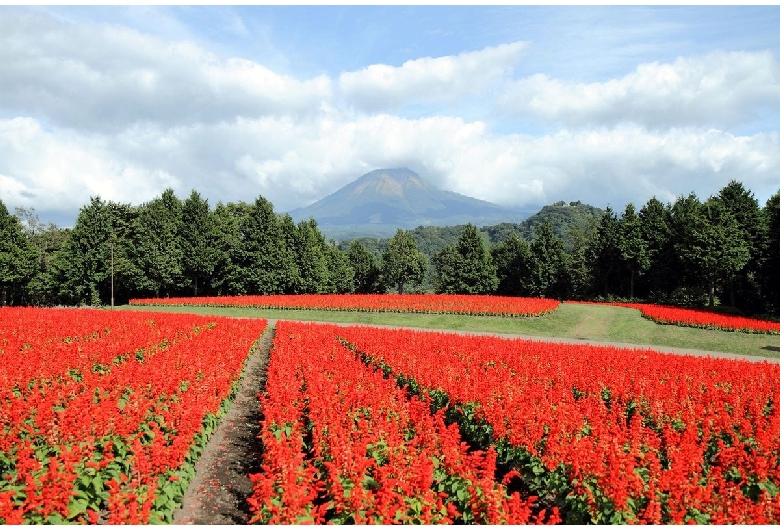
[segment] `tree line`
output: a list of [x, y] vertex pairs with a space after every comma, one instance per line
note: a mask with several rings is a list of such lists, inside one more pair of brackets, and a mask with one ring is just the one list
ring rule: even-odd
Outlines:
[[780, 309], [780, 190], [762, 207], [742, 184], [733, 180], [716, 195], [702, 202], [692, 193], [665, 205], [653, 197], [637, 211], [632, 203], [618, 216], [609, 206], [597, 221], [569, 227], [562, 239], [560, 227], [547, 220], [536, 224], [530, 237], [501, 227], [504, 239], [494, 243], [472, 224], [463, 227], [457, 241], [427, 256], [419, 250], [411, 231], [398, 230], [394, 237], [381, 243], [381, 251], [366, 248], [358, 239], [338, 247], [333, 240], [327, 241], [313, 218], [296, 224], [288, 214], [275, 214], [272, 204], [261, 196], [253, 202], [219, 203], [213, 208], [196, 190], [181, 201], [170, 188], [148, 203], [136, 206], [93, 198], [79, 213], [72, 230], [41, 223], [34, 211], [19, 208], [11, 215], [0, 200], [0, 304], [49, 305], [107, 305], [113, 296], [118, 305], [136, 297], [260, 294], [423, 292], [489, 294], [585, 299], [619, 297], [685, 305], [728, 305], [749, 313], [777, 313]]
[[762, 208], [749, 190], [734, 180], [715, 195], [702, 202], [693, 192], [665, 205], [654, 197], [639, 209], [629, 202], [620, 216], [608, 206], [599, 221], [586, 228], [576, 227], [569, 234], [570, 248], [565, 250], [563, 240], [553, 232], [552, 224], [546, 220], [537, 228], [531, 242], [514, 235], [487, 249], [472, 226], [467, 228], [456, 245], [449, 245], [432, 257], [434, 289], [440, 292], [475, 292], [522, 296], [541, 296], [572, 299], [639, 299], [657, 303], [690, 306], [726, 306], [751, 314], [780, 312], [780, 190]]

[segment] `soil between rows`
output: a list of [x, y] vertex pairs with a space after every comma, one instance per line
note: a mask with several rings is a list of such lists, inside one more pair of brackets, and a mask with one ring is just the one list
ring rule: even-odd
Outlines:
[[249, 508], [246, 500], [252, 493], [252, 483], [247, 475], [259, 472], [261, 455], [258, 436], [262, 417], [258, 396], [264, 390], [266, 379], [266, 370], [275, 329], [270, 322], [252, 355], [248, 358], [240, 388], [230, 408], [209, 440], [195, 467], [196, 473], [185, 494], [182, 505], [174, 514], [174, 524], [180, 525], [187, 524], [247, 524], [250, 517]]
[[[210, 439], [196, 466], [196, 473], [185, 494], [182, 505], [174, 514], [174, 524], [246, 524], [251, 516], [246, 500], [252, 493], [252, 484], [247, 475], [260, 472], [261, 452], [258, 437], [262, 416], [258, 396], [265, 389], [266, 371], [275, 330], [276, 320], [268, 318], [268, 326], [257, 347], [248, 360], [238, 393], [228, 412]], [[631, 349], [651, 349], [668, 353], [761, 361], [780, 362], [777, 358], [764, 358], [716, 352], [654, 346], [572, 339], [562, 339], [499, 333], [420, 329], [420, 331], [443, 331], [460, 334], [489, 335], [495, 336], [577, 344], [608, 345]], [[398, 328], [394, 326], [375, 325], [380, 328]], [[337, 325], [360, 325], [356, 324], [339, 324], [328, 322]]]

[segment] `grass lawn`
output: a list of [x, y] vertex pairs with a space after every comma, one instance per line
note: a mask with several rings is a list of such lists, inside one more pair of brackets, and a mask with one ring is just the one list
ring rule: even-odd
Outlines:
[[572, 304], [563, 304], [553, 313], [540, 317], [491, 317], [425, 314], [380, 313], [306, 310], [274, 310], [239, 308], [122, 306], [117, 309], [199, 313], [241, 317], [400, 326], [420, 328], [520, 334], [542, 337], [568, 338], [713, 351], [756, 356], [780, 358], [780, 335], [763, 335], [700, 329], [658, 324], [641, 317], [639, 310], [620, 307]]

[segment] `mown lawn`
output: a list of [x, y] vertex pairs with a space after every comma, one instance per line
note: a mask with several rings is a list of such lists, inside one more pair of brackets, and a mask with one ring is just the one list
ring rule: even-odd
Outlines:
[[780, 335], [767, 335], [699, 329], [657, 324], [640, 316], [639, 310], [619, 307], [571, 304], [564, 303], [553, 313], [540, 317], [492, 317], [390, 313], [373, 313], [311, 310], [277, 310], [234, 308], [192, 307], [150, 307], [122, 306], [117, 309], [197, 313], [241, 317], [401, 326], [419, 328], [516, 334], [543, 337], [582, 339], [597, 341], [660, 346], [740, 354], [745, 355], [780, 358]]

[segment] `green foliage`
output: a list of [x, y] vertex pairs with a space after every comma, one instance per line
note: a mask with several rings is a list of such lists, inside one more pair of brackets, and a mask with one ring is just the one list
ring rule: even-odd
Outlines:
[[290, 292], [297, 282], [298, 272], [293, 249], [289, 248], [280, 221], [274, 212], [272, 204], [260, 195], [251, 206], [239, 205], [236, 217], [239, 239], [232, 257], [232, 265], [229, 276], [229, 286], [235, 294], [276, 294]]
[[385, 287], [381, 283], [380, 271], [378, 261], [372, 253], [368, 252], [359, 240], [353, 240], [350, 244], [348, 250], [348, 258], [354, 274], [354, 289], [356, 293], [381, 293], [385, 291]]
[[56, 281], [53, 275], [53, 262], [56, 254], [68, 239], [70, 230], [59, 227], [53, 223], [42, 223], [34, 208], [28, 208], [15, 207], [14, 214], [20, 221], [27, 237], [35, 248], [38, 258], [34, 277], [28, 282], [23, 302], [32, 305], [40, 305], [49, 306], [54, 305], [58, 302]]
[[533, 258], [531, 270], [531, 295], [536, 296], [553, 297], [557, 298], [566, 296], [568, 261], [563, 249], [563, 243], [561, 239], [555, 236], [550, 220], [546, 220], [539, 226], [536, 236], [530, 246], [531, 254]]
[[140, 208], [135, 223], [135, 236], [133, 258], [142, 275], [138, 280], [136, 287], [152, 293], [158, 297], [162, 294], [169, 295], [179, 289], [184, 280], [183, 258], [184, 254], [181, 235], [183, 230], [182, 213], [182, 203], [175, 195], [172, 189], [167, 188], [160, 197], [154, 199]]
[[765, 259], [762, 267], [763, 285], [764, 292], [770, 308], [776, 313], [780, 312], [780, 189], [767, 201], [764, 211], [767, 228], [767, 241], [765, 255]]
[[639, 210], [639, 217], [641, 224], [642, 237], [647, 243], [647, 253], [649, 260], [649, 265], [645, 274], [646, 287], [649, 292], [667, 292], [673, 288], [675, 278], [679, 276], [680, 268], [672, 243], [672, 232], [671, 205], [664, 205], [657, 198], [653, 197]]
[[60, 302], [72, 304], [87, 304], [96, 305], [110, 302], [111, 256], [113, 244], [115, 287], [120, 295], [126, 297], [132, 289], [138, 293], [138, 286], [142, 285], [144, 277], [135, 260], [136, 246], [134, 231], [137, 210], [128, 205], [104, 201], [97, 197], [92, 197], [89, 204], [81, 209], [74, 227], [52, 262], [52, 276], [57, 285]]
[[210, 290], [212, 278], [220, 260], [219, 234], [216, 220], [209, 207], [207, 200], [202, 198], [197, 191], [192, 190], [190, 196], [182, 203], [180, 233], [180, 245], [182, 253], [181, 269], [183, 274], [186, 278], [185, 287], [191, 287], [193, 296], [198, 296], [199, 290]]
[[[8, 304], [108, 304], [111, 290], [111, 251], [113, 247], [115, 296], [120, 305], [132, 297], [156, 295], [333, 292], [386, 292], [388, 288], [410, 291], [495, 292], [505, 295], [570, 297], [581, 299], [596, 296], [693, 303], [701, 290], [748, 314], [780, 312], [780, 191], [762, 208], [740, 182], [732, 181], [703, 205], [693, 192], [665, 205], [653, 197], [637, 213], [630, 204], [619, 219], [610, 207], [605, 211], [578, 202], [549, 204], [520, 224], [504, 223], [479, 229], [472, 225], [419, 227], [391, 239], [364, 238], [342, 243], [333, 251], [313, 219], [296, 225], [289, 215], [275, 215], [271, 204], [261, 197], [253, 203], [218, 203], [214, 209], [194, 190], [182, 203], [170, 189], [149, 203], [136, 207], [93, 198], [81, 210], [72, 230], [41, 222], [33, 209], [16, 208], [15, 218], [2, 208], [3, 249], [0, 253], [0, 288]], [[426, 258], [432, 262], [430, 276]]]
[[396, 286], [399, 293], [403, 295], [405, 284], [420, 284], [424, 279], [428, 266], [426, 258], [418, 249], [410, 233], [399, 228], [394, 236], [390, 241], [387, 248], [382, 257], [382, 275], [388, 284]]
[[597, 228], [596, 233], [588, 248], [587, 255], [592, 268], [593, 274], [599, 284], [597, 292], [603, 294], [608, 294], [610, 290], [610, 281], [615, 272], [622, 266], [622, 256], [618, 243], [620, 239], [620, 224], [613, 210], [608, 206], [602, 216]]
[[448, 246], [431, 258], [434, 270], [433, 281], [436, 292], [455, 294], [493, 294], [498, 284], [495, 267], [492, 257], [485, 247], [484, 243], [475, 226], [469, 223], [463, 230], [456, 246]]
[[355, 274], [347, 254], [339, 250], [332, 240], [330, 243], [325, 246], [325, 256], [327, 271], [328, 272], [325, 285], [325, 292], [343, 294], [354, 292], [355, 284], [354, 282]]
[[454, 246], [448, 245], [431, 258], [432, 274], [432, 281], [434, 289], [436, 293], [452, 294], [457, 294], [458, 290], [461, 286], [459, 280], [458, 275], [460, 267], [461, 257]]
[[630, 298], [634, 298], [634, 288], [635, 276], [644, 274], [650, 265], [650, 258], [649, 243], [645, 238], [642, 229], [642, 221], [636, 214], [633, 203], [629, 203], [626, 207], [625, 211], [620, 220], [620, 236], [618, 242], [618, 246], [622, 260], [626, 267], [630, 272]]
[[511, 236], [505, 241], [493, 247], [491, 253], [496, 269], [497, 277], [499, 281], [496, 292], [500, 295], [513, 296], [530, 296], [532, 289], [530, 275], [534, 263], [530, 247], [526, 241], [521, 239], [515, 234]]
[[19, 219], [9, 213], [4, 203], [0, 199], [0, 306], [9, 303], [14, 303], [17, 299], [21, 302], [26, 287], [37, 271], [38, 257], [38, 252], [25, 233]]
[[769, 240], [769, 233], [766, 216], [751, 192], [745, 189], [741, 183], [732, 180], [719, 192], [718, 199], [726, 210], [734, 217], [741, 233], [741, 238], [746, 244], [749, 255], [747, 264], [730, 279], [728, 287], [729, 295], [729, 305], [734, 306], [738, 305], [755, 311], [760, 309], [762, 305], [761, 296], [761, 277], [763, 263], [766, 258]]
[[680, 254], [700, 275], [708, 284], [710, 290], [709, 305], [714, 307], [714, 298], [715, 282], [719, 280], [730, 280], [748, 262], [750, 255], [748, 246], [743, 238], [743, 234], [735, 217], [725, 208], [720, 200], [712, 198], [705, 203], [693, 203], [688, 214], [685, 236], [686, 244], [680, 247]]
[[482, 230], [488, 233], [491, 243], [498, 243], [507, 239], [513, 234], [525, 240], [530, 242], [543, 223], [549, 221], [552, 226], [554, 235], [563, 241], [565, 251], [570, 252], [576, 243], [571, 236], [572, 232], [587, 230], [589, 225], [599, 219], [604, 214], [601, 209], [577, 201], [568, 203], [560, 201], [550, 205], [546, 205], [538, 212], [518, 224], [504, 223], [498, 225], [486, 227]]
[[294, 242], [295, 257], [300, 279], [300, 284], [294, 292], [308, 294], [334, 292], [330, 287], [328, 249], [324, 237], [317, 227], [317, 222], [313, 219], [299, 222], [296, 228]]

